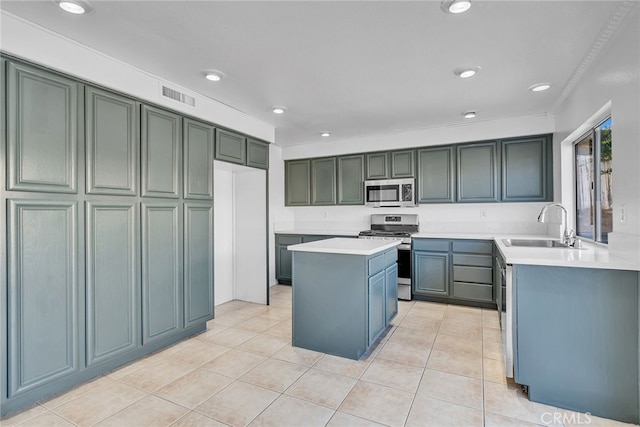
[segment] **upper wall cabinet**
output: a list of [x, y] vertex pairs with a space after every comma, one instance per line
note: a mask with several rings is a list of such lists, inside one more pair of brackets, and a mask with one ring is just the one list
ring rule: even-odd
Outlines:
[[551, 147], [550, 140], [547, 136], [502, 140], [502, 201], [508, 202], [515, 201], [544, 201], [552, 199], [552, 189], [550, 185], [551, 162]]
[[356, 155], [352, 156], [342, 156], [337, 158], [337, 205], [362, 205], [364, 202], [363, 188], [364, 174], [364, 155]]
[[79, 107], [82, 103], [80, 84], [74, 81], [46, 71], [19, 64], [8, 63], [7, 127], [8, 131], [7, 158], [8, 190], [46, 192], [77, 193], [77, 153], [79, 133], [78, 128]]
[[139, 114], [138, 103], [130, 99], [99, 89], [87, 87], [85, 93], [86, 170], [86, 192], [93, 194], [136, 195], [138, 186], [139, 120]]
[[212, 126], [193, 120], [185, 118], [183, 122], [183, 167], [184, 197], [190, 199], [200, 199], [213, 200], [213, 164], [214, 138], [215, 130]]
[[306, 206], [310, 205], [310, 161], [308, 160], [285, 161], [285, 206]]
[[182, 135], [181, 128], [181, 116], [152, 106], [143, 105], [142, 111], [142, 195], [148, 197], [179, 198], [179, 172], [181, 139]]
[[268, 169], [269, 165], [269, 144], [259, 141], [247, 138], [246, 144], [247, 156], [246, 162], [247, 166], [264, 169]]
[[215, 153], [215, 159], [240, 164], [246, 164], [246, 138], [242, 135], [227, 131], [218, 129], [216, 134]]
[[372, 180], [381, 179], [385, 179], [389, 178], [390, 174], [389, 161], [388, 159], [389, 157], [388, 153], [384, 152], [382, 153], [374, 153], [366, 154], [366, 179]]
[[458, 171], [457, 194], [457, 201], [462, 202], [495, 202], [499, 201], [499, 182], [498, 153], [497, 142], [493, 141], [492, 142], [467, 144], [457, 146], [457, 165]]
[[311, 160], [311, 204], [316, 206], [321, 205], [336, 205], [336, 157]]
[[391, 178], [411, 178], [415, 176], [415, 154], [414, 150], [406, 150], [404, 151], [396, 151], [390, 153], [391, 159]]
[[453, 146], [428, 148], [418, 150], [418, 177], [417, 181], [418, 199], [418, 203], [450, 203], [455, 201], [455, 150]]

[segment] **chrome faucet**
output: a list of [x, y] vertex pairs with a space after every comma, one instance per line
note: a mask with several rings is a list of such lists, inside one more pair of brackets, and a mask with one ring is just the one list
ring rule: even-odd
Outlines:
[[562, 243], [569, 246], [575, 245], [576, 235], [574, 230], [568, 230], [568, 213], [565, 207], [558, 203], [551, 203], [543, 207], [537, 219], [538, 222], [542, 223], [544, 222], [547, 210], [551, 207], [556, 207], [560, 208], [563, 212], [563, 220], [564, 228], [562, 240]]

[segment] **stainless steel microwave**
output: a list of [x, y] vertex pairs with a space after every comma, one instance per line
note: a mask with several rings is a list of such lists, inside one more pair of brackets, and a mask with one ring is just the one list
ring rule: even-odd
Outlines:
[[368, 180], [364, 182], [365, 206], [374, 207], [404, 207], [415, 206], [415, 179], [392, 179], [388, 180]]

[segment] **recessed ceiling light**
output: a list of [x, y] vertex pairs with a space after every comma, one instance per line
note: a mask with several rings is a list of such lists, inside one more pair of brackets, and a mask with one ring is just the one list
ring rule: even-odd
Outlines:
[[286, 107], [280, 106], [274, 106], [272, 109], [273, 113], [276, 114], [283, 114], [287, 111]]
[[223, 79], [225, 74], [218, 70], [208, 70], [204, 73], [206, 79], [212, 81], [217, 82]]
[[90, 13], [93, 9], [89, 3], [85, 0], [55, 0], [59, 7], [65, 11], [69, 13], [78, 15]]
[[444, 12], [453, 14], [457, 14], [465, 12], [469, 10], [471, 6], [471, 0], [443, 0], [441, 3], [441, 8]]
[[320, 134], [323, 137], [327, 137], [331, 136], [331, 133], [327, 131], [325, 131]]
[[476, 116], [476, 112], [474, 111], [468, 111], [463, 113], [464, 118], [468, 119], [475, 118]]
[[537, 92], [548, 90], [551, 86], [551, 84], [549, 83], [539, 83], [534, 85], [533, 85], [528, 88], [530, 91]]
[[469, 67], [459, 68], [455, 70], [454, 69], [454, 74], [459, 77], [462, 78], [468, 78], [473, 76], [480, 70], [480, 66], [472, 66], [474, 67]]

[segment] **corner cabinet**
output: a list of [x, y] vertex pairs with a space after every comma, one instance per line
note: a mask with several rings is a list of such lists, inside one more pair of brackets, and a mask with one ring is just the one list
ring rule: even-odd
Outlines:
[[549, 136], [539, 136], [527, 138], [517, 138], [501, 141], [502, 155], [502, 194], [501, 201], [506, 202], [533, 201], [545, 201], [552, 200], [552, 194], [553, 190], [551, 184], [552, 179], [551, 144]]

